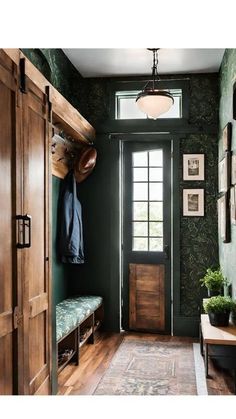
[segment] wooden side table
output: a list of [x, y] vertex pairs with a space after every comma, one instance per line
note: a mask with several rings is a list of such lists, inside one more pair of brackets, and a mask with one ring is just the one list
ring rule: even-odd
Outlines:
[[[208, 372], [208, 368], [209, 352], [208, 354], [209, 345], [223, 345], [236, 346], [236, 326], [231, 325], [231, 324], [227, 327], [217, 327], [210, 325], [209, 318], [207, 314], [201, 314], [200, 333], [200, 345], [201, 355], [204, 356], [205, 366], [205, 374], [206, 378], [209, 378]], [[236, 393], [236, 365], [234, 369], [234, 373], [235, 395]], [[204, 344], [205, 346], [205, 354], [204, 351]], [[236, 357], [235, 359], [235, 366], [236, 364]]]

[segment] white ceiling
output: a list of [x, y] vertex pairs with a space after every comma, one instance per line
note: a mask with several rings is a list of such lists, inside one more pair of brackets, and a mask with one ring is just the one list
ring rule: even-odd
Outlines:
[[[64, 52], [83, 77], [99, 77], [147, 75], [151, 74], [152, 60], [153, 57], [152, 52], [145, 49], [131, 48], [127, 49], [113, 48], [79, 49], [76, 48], [72, 49], [64, 49]], [[160, 49], [158, 53], [159, 64], [158, 65], [158, 72], [162, 74], [199, 73], [218, 72], [224, 53], [224, 49], [216, 49]]]

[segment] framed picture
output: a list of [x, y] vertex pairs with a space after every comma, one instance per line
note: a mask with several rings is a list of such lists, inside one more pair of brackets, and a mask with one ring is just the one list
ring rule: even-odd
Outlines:
[[233, 154], [231, 158], [231, 184], [234, 185], [236, 184], [236, 154]]
[[184, 189], [183, 192], [183, 216], [204, 216], [204, 189]]
[[224, 127], [222, 135], [223, 147], [223, 151], [229, 151], [231, 147], [231, 143], [232, 129], [232, 125], [230, 121], [225, 127]]
[[218, 199], [218, 223], [219, 233], [220, 237], [224, 243], [226, 243], [230, 242], [230, 227], [229, 210], [228, 195], [227, 193]]
[[236, 224], [236, 185], [232, 187], [231, 186], [230, 193], [230, 212], [231, 224]]
[[229, 176], [230, 156], [230, 152], [227, 152], [224, 157], [219, 163], [219, 192], [227, 192], [229, 188], [230, 184]]
[[233, 119], [235, 119], [236, 121], [236, 81], [233, 86]]
[[204, 180], [204, 154], [184, 154], [183, 157], [183, 180]]

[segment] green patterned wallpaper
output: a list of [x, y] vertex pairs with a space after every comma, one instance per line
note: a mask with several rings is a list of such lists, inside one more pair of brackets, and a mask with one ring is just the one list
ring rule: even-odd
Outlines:
[[[223, 156], [221, 134], [224, 127], [228, 122], [232, 122], [233, 126], [232, 135], [232, 150], [236, 151], [236, 122], [233, 118], [232, 112], [233, 94], [233, 85], [236, 81], [236, 49], [227, 49], [225, 52], [222, 63], [220, 74], [220, 97], [219, 120], [219, 159]], [[219, 243], [220, 263], [223, 271], [226, 276], [232, 283], [232, 294], [235, 299], [236, 297], [236, 229], [236, 225], [231, 225], [231, 243], [223, 243], [219, 237]]]
[[181, 217], [180, 224], [180, 267], [181, 271], [180, 282], [180, 314], [187, 316], [197, 316], [198, 312], [204, 290], [199, 285], [199, 280], [204, 274], [207, 267], [218, 267], [218, 257], [217, 228], [217, 213], [216, 208], [217, 186], [217, 135], [188, 135], [186, 139], [181, 140], [180, 149], [180, 179], [182, 179], [182, 155], [185, 153], [205, 153], [205, 181], [180, 181], [181, 211], [182, 213], [182, 192], [183, 188], [205, 188], [205, 213], [204, 217]]
[[69, 60], [61, 49], [22, 49], [22, 51], [43, 74], [60, 93], [84, 116], [87, 111], [87, 102], [85, 93], [87, 89], [86, 84], [83, 78]]

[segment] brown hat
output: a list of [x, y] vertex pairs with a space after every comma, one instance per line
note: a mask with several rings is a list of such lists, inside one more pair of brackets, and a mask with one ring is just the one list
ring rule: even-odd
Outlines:
[[80, 183], [87, 178], [94, 168], [96, 163], [97, 152], [95, 148], [93, 147], [85, 147], [87, 148], [83, 148], [79, 156], [75, 161], [74, 170], [74, 175], [77, 182]]

